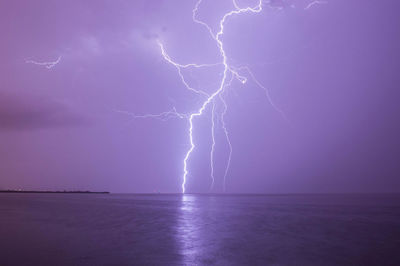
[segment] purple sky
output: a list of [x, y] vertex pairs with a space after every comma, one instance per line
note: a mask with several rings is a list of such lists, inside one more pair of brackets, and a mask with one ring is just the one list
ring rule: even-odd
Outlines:
[[[182, 177], [182, 162], [189, 145], [187, 120], [175, 118], [165, 122], [152, 119], [137, 119], [131, 122], [131, 117], [114, 111], [121, 110], [137, 114], [160, 113], [176, 107], [179, 112], [188, 113], [199, 109], [200, 98], [183, 87], [175, 68], [164, 60], [156, 41], [162, 42], [171, 58], [180, 63], [212, 63], [221, 61], [218, 50], [205, 29], [192, 21], [192, 9], [197, 1], [181, 0], [158, 0], [38, 1], [2, 0], [0, 6], [0, 188], [45, 189], [83, 189], [119, 192], [180, 192]], [[287, 116], [288, 122], [269, 103], [263, 91], [251, 81], [244, 85], [235, 81], [226, 96], [229, 109], [225, 117], [233, 148], [232, 160], [226, 183], [227, 192], [287, 193], [294, 192], [400, 192], [400, 104], [400, 74], [400, 22], [398, 1], [333, 0], [304, 9], [311, 1], [274, 1], [270, 4], [281, 9], [267, 7], [259, 14], [236, 16], [227, 23], [224, 37], [225, 49], [232, 64], [249, 66], [258, 80], [269, 89], [272, 100]], [[207, 192], [210, 185], [210, 110], [201, 119], [196, 119], [194, 139], [197, 146], [188, 163], [190, 172], [187, 187], [189, 192]], [[230, 0], [203, 0], [198, 16], [216, 30], [221, 16], [233, 7]], [[221, 191], [223, 174], [228, 152], [222, 131], [218, 128], [216, 135], [215, 171], [216, 175], [215, 191]], [[214, 90], [219, 79], [218, 72], [200, 72], [186, 73], [193, 84]], [[38, 62], [54, 61], [61, 56], [59, 63], [51, 68], [26, 62], [30, 60]], [[236, 1], [244, 6], [258, 2], [249, 0]]]

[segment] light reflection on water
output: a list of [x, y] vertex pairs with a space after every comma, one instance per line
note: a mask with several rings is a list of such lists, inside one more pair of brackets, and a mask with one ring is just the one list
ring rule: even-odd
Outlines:
[[[186, 194], [182, 195], [180, 211], [178, 219], [178, 237], [181, 250], [181, 254], [183, 258], [183, 264], [188, 265], [210, 263], [215, 263], [216, 256], [215, 252], [220, 242], [224, 240], [224, 228], [219, 228], [223, 221], [218, 221], [218, 216], [222, 217], [224, 214], [224, 210], [220, 210], [219, 216], [217, 212], [216, 198], [213, 196], [203, 196]], [[216, 231], [219, 231], [221, 239], [216, 238]]]
[[179, 243], [181, 247], [181, 254], [183, 257], [183, 262], [186, 264], [192, 262], [193, 258], [199, 256], [198, 243], [199, 239], [201, 239], [200, 234], [200, 230], [199, 226], [201, 217], [200, 215], [196, 215], [197, 209], [196, 202], [197, 198], [192, 195], [188, 195], [184, 194], [186, 195], [182, 195], [182, 198], [179, 216], [178, 219], [178, 233]]

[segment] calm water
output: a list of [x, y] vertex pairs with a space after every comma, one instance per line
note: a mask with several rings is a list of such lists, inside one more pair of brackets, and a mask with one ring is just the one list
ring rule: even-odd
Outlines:
[[242, 196], [184, 195], [86, 195], [64, 194], [0, 194], [0, 265], [400, 265], [400, 196], [358, 195], [330, 195]]

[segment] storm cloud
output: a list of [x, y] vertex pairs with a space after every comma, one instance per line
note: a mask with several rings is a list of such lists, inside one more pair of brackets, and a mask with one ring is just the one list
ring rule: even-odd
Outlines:
[[[157, 41], [161, 41], [170, 58], [182, 64], [220, 62], [220, 53], [206, 28], [192, 21], [192, 11], [196, 1], [182, 0], [158, 1], [139, 0], [59, 1], [46, 0], [26, 1], [0, 0], [0, 159], [2, 163], [0, 185], [7, 187], [54, 189], [110, 190], [117, 192], [179, 192], [182, 180], [182, 160], [188, 148], [188, 122], [183, 119], [172, 119], [167, 122], [133, 118], [114, 111], [121, 110], [139, 115], [160, 113], [173, 109], [184, 113], [194, 111], [203, 100], [183, 87], [176, 69], [163, 59]], [[229, 62], [235, 66], [249, 66], [259, 82], [268, 88], [272, 100], [286, 115], [288, 122], [271, 106], [263, 91], [251, 79], [245, 84], [233, 83], [226, 96], [228, 110], [225, 117], [233, 148], [231, 165], [227, 178], [227, 192], [285, 193], [290, 192], [399, 192], [400, 125], [399, 84], [400, 54], [399, 1], [387, 0], [377, 2], [357, 0], [352, 1], [338, 0], [312, 4], [312, 0], [274, 1], [260, 13], [253, 16], [246, 14], [228, 19], [223, 38]], [[196, 148], [189, 161], [188, 192], [207, 192], [210, 186], [210, 110], [206, 109], [204, 118], [196, 118], [194, 137]], [[198, 12], [199, 19], [207, 22], [213, 30], [217, 30], [220, 16], [232, 8], [232, 0], [203, 0]], [[227, 147], [223, 132], [217, 131], [215, 185], [220, 188], [227, 156]], [[185, 74], [191, 83], [213, 89], [220, 79], [217, 72], [213, 77], [189, 70]], [[54, 62], [61, 56], [60, 62], [51, 68], [26, 62]], [[239, 6], [254, 5], [254, 0], [237, 0]]]
[[13, 96], [9, 94], [0, 93], [0, 130], [31, 130], [49, 128], [72, 127], [85, 125], [89, 122], [84, 116], [76, 113], [69, 109], [67, 105], [63, 103], [46, 99], [42, 99], [33, 97], [23, 97]]

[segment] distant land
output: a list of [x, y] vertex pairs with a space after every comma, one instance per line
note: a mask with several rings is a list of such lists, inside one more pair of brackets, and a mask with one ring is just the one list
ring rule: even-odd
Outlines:
[[69, 194], [67, 193], [85, 194], [108, 194], [111, 192], [101, 192], [83, 191], [43, 191], [25, 190], [0, 190], [0, 193], [64, 193]]

